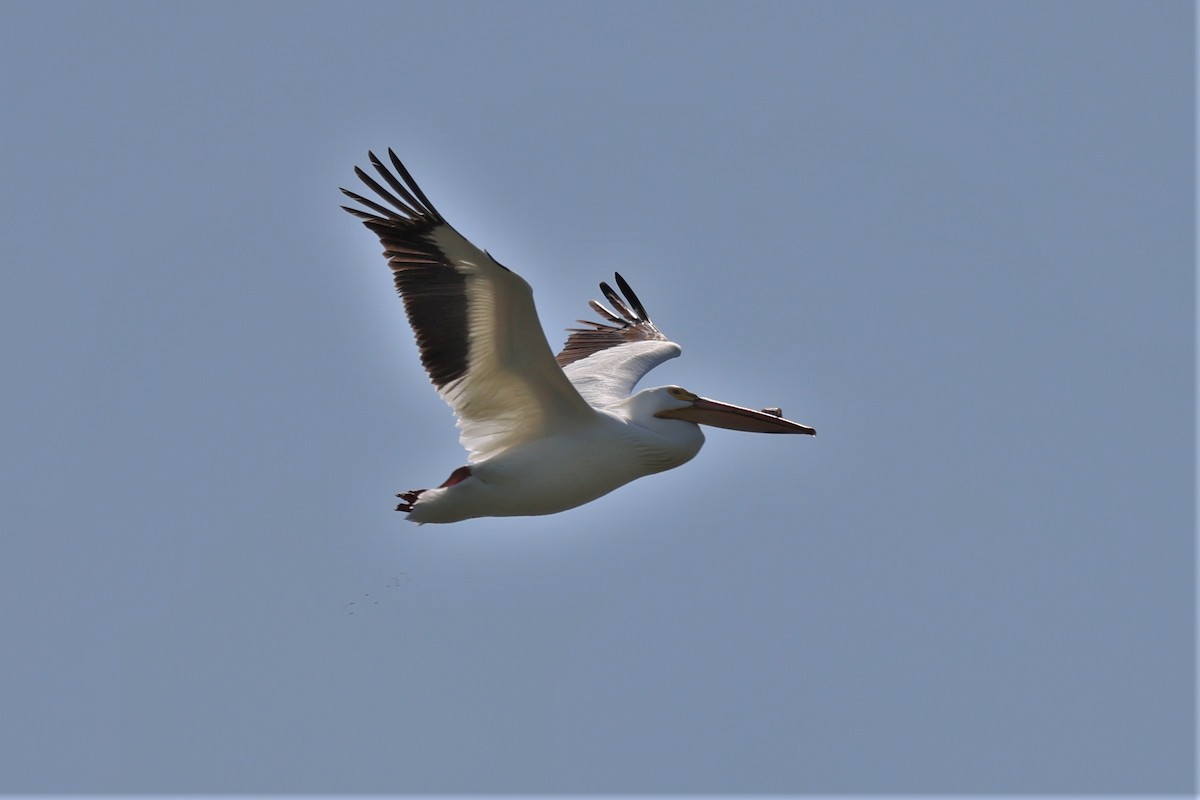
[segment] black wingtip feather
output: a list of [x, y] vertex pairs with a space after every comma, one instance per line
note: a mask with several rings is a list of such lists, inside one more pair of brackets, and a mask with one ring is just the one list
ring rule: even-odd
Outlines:
[[440, 214], [432, 204], [395, 153], [393, 149], [389, 147], [388, 152], [391, 163], [415, 195], [416, 197], [432, 217], [440, 222], [445, 222]]
[[[623, 324], [624, 321], [613, 312], [594, 299], [588, 301], [589, 306], [595, 311], [606, 319], [614, 323]], [[583, 320], [576, 320], [580, 322], [587, 322]]]
[[404, 199], [405, 203], [421, 216], [427, 217], [439, 222], [444, 221], [403, 166], [390, 149], [389, 154], [404, 179], [405, 183], [401, 182], [383, 163], [374, 153], [369, 153], [371, 163], [392, 189]]
[[[353, 200], [370, 208], [382, 215], [384, 219], [398, 221], [406, 219], [395, 211], [367, 198], [361, 196], [342, 187], [341, 191]], [[362, 219], [378, 219], [378, 218], [365, 212], [344, 206], [341, 206], [346, 210]]]
[[639, 319], [649, 321], [650, 318], [641, 302], [626, 280], [618, 273], [614, 273], [615, 279], [618, 285], [625, 297], [637, 313]]
[[[410, 196], [403, 199], [397, 197], [386, 189], [362, 169], [356, 166], [354, 171], [360, 180], [397, 209], [409, 217], [416, 218], [424, 215], [416, 204], [412, 203]], [[399, 190], [402, 195], [409, 195], [401, 186]], [[388, 181], [394, 186], [394, 177]], [[387, 175], [386, 170], [381, 170], [381, 174]]]
[[606, 282], [601, 282], [599, 286], [605, 297], [617, 309], [615, 313], [596, 300], [589, 300], [590, 307], [611, 324], [589, 320], [577, 320], [584, 328], [570, 328], [567, 342], [556, 357], [559, 365], [565, 367], [598, 352], [627, 343], [643, 341], [667, 341], [665, 337], [650, 320], [649, 315], [629, 285], [620, 275], [615, 274], [616, 282], [626, 296], [625, 300]]
[[601, 282], [599, 286], [603, 294], [620, 314], [629, 322], [636, 322], [637, 318], [628, 307], [620, 296], [614, 291], [610, 285], [605, 282]]

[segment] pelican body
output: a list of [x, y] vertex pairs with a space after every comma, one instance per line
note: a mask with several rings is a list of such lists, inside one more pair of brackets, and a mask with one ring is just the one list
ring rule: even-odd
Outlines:
[[449, 523], [477, 517], [547, 515], [583, 505], [635, 479], [679, 466], [692, 459], [705, 441], [700, 425], [763, 433], [815, 434], [812, 428], [784, 419], [779, 408], [754, 410], [703, 398], [675, 385], [632, 392], [635, 385], [650, 369], [682, 352], [661, 333], [628, 283], [616, 273], [620, 295], [604, 281], [599, 285], [612, 309], [592, 299], [590, 306], [604, 321], [580, 320], [557, 355], [551, 351], [538, 318], [529, 284], [451, 228], [437, 211], [392, 150], [388, 151], [392, 170], [371, 152], [368, 159], [386, 187], [358, 166], [355, 174], [379, 198], [378, 202], [343, 188], [342, 192], [364, 208], [342, 206], [379, 237], [416, 338], [422, 362], [435, 388], [454, 410], [469, 463], [455, 470], [439, 487], [400, 492], [397, 508], [415, 523]]

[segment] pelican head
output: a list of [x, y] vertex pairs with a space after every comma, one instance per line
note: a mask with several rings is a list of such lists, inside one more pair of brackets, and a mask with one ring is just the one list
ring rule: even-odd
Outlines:
[[671, 386], [648, 390], [647, 394], [655, 398], [656, 411], [652, 415], [659, 418], [681, 420], [716, 427], [741, 431], [765, 433], [793, 433], [815, 435], [815, 429], [783, 418], [780, 410], [775, 408], [758, 411], [701, 397], [678, 386]]

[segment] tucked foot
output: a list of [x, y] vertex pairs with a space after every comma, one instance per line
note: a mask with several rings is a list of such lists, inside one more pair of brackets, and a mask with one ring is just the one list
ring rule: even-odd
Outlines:
[[[414, 506], [421, 495], [427, 489], [417, 489], [399, 493], [396, 496], [404, 501], [396, 506], [396, 511], [408, 512], [412, 511]], [[446, 488], [454, 486], [472, 476], [470, 466], [462, 466], [453, 471], [443, 484], [438, 488]]]
[[425, 489], [418, 489], [399, 493], [395, 495], [404, 501], [395, 507], [395, 511], [408, 512], [412, 511], [414, 505]]

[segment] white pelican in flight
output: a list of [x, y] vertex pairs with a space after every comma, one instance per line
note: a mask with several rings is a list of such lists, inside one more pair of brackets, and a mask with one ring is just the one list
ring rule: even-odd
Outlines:
[[396, 509], [416, 523], [449, 523], [477, 517], [540, 515], [560, 512], [590, 502], [637, 478], [680, 466], [694, 457], [705, 439], [698, 424], [762, 433], [815, 434], [814, 429], [785, 419], [776, 407], [758, 411], [709, 400], [675, 385], [630, 392], [651, 368], [682, 353], [679, 345], [665, 339], [623, 277], [615, 275], [624, 300], [606, 282], [599, 285], [615, 311], [592, 299], [591, 308], [606, 321], [579, 321], [585, 328], [571, 329], [563, 350], [555, 356], [546, 340], [527, 282], [465, 239], [441, 216], [390, 148], [391, 171], [373, 152], [368, 157], [386, 187], [357, 166], [354, 172], [382, 203], [342, 188], [343, 193], [367, 209], [342, 206], [379, 237], [432, 384], [455, 412], [469, 463], [453, 472], [439, 487], [401, 492]]

